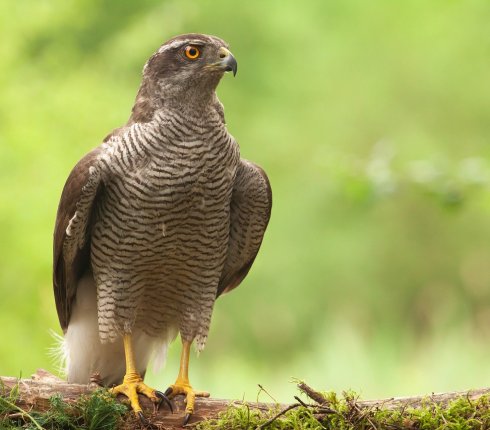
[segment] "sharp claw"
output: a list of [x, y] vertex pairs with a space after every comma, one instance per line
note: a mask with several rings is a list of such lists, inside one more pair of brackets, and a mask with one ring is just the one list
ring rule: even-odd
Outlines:
[[168, 387], [164, 394], [166, 396], [170, 396], [168, 395], [172, 394], [172, 387]]
[[183, 426], [186, 426], [188, 423], [192, 415], [191, 413], [187, 413], [184, 418], [183, 422]]
[[137, 412], [138, 417], [142, 425], [147, 429], [154, 430], [158, 429], [158, 427], [149, 422], [149, 421], [144, 415], [142, 411], [138, 411], [140, 412]]
[[167, 396], [168, 394], [167, 395], [168, 388], [167, 391], [164, 393], [160, 392], [162, 391], [155, 390], [155, 395], [160, 399], [157, 406], [157, 410], [159, 410], [160, 407], [163, 402], [165, 402], [169, 408], [172, 413], [173, 413], [173, 408], [171, 403]]

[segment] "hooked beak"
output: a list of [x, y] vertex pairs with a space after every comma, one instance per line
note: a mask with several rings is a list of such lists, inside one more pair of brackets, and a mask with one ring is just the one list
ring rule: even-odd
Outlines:
[[218, 65], [222, 67], [226, 71], [232, 71], [234, 76], [236, 75], [237, 71], [237, 62], [235, 58], [229, 50], [223, 47], [221, 47], [218, 52], [219, 54], [220, 62], [219, 60]]

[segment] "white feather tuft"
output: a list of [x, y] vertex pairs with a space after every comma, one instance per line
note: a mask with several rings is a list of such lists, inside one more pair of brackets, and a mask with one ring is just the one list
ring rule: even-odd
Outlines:
[[[95, 283], [91, 273], [87, 273], [78, 283], [76, 300], [74, 304], [70, 322], [64, 338], [56, 334], [58, 346], [52, 350], [56, 352], [56, 356], [66, 363], [65, 367], [68, 381], [74, 383], [87, 384], [94, 373], [98, 373], [106, 386], [122, 382], [125, 372], [125, 360], [123, 343], [121, 336], [113, 342], [101, 343], [99, 333], [97, 310], [97, 295]], [[178, 329], [169, 329], [167, 333], [158, 338], [148, 336], [139, 329], [132, 329], [132, 335], [133, 349], [138, 372], [143, 375], [153, 354], [154, 368], [159, 370], [165, 362], [169, 343], [176, 337]]]
[[165, 367], [168, 352], [168, 348], [170, 344], [176, 337], [178, 333], [178, 328], [172, 328], [168, 330], [167, 335], [163, 339], [159, 339], [154, 342], [153, 347], [153, 355], [152, 359], [153, 365], [153, 370], [156, 374]]
[[67, 353], [63, 336], [57, 333], [53, 330], [49, 330], [49, 332], [54, 341], [54, 345], [48, 348], [48, 355], [53, 361], [53, 365], [55, 366], [56, 372], [66, 378], [66, 371]]

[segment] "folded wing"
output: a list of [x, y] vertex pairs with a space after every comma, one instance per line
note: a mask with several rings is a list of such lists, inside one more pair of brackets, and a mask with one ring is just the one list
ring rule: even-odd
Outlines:
[[102, 191], [103, 186], [99, 169], [95, 168], [101, 148], [99, 147], [89, 153], [77, 163], [70, 174], [64, 187], [59, 205], [55, 224], [53, 254], [53, 283], [55, 299], [59, 319], [63, 332], [67, 329], [70, 318], [78, 281], [81, 277], [90, 267], [90, 233], [95, 204]]
[[272, 202], [272, 194], [270, 184], [266, 174], [260, 167], [242, 158], [238, 168], [231, 201], [230, 224], [230, 232], [227, 255], [221, 278], [218, 287], [217, 296], [230, 291], [239, 285], [249, 271], [260, 248], [264, 234], [270, 218]]

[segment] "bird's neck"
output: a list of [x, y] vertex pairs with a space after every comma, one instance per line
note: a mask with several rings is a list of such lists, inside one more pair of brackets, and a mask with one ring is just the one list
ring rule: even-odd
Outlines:
[[161, 107], [165, 109], [174, 110], [184, 113], [186, 115], [206, 116], [214, 111], [216, 103], [220, 103], [214, 90], [203, 94], [197, 90], [190, 89], [181, 93], [165, 95], [161, 100]]
[[137, 122], [142, 123], [149, 122], [154, 118], [157, 111], [167, 111], [177, 113], [188, 118], [198, 118], [202, 119], [219, 117], [224, 123], [223, 107], [217, 96], [215, 91], [202, 92], [198, 89], [195, 90], [191, 89], [177, 93], [168, 93], [161, 97], [149, 96], [149, 90], [146, 86], [142, 85], [137, 96], [127, 126]]

